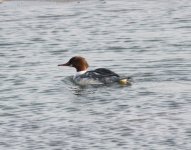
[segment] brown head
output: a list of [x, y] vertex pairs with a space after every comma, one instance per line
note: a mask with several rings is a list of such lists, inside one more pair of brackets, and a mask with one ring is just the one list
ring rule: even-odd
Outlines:
[[76, 57], [72, 57], [67, 63], [63, 64], [59, 64], [58, 66], [68, 66], [76, 68], [77, 72], [87, 70], [87, 69], [89, 66], [86, 60], [85, 59], [85, 58], [78, 56], [74, 56]]

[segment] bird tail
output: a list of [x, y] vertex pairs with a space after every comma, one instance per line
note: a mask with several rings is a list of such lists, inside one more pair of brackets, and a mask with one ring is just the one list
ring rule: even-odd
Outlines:
[[119, 82], [120, 85], [131, 85], [131, 77], [120, 77]]

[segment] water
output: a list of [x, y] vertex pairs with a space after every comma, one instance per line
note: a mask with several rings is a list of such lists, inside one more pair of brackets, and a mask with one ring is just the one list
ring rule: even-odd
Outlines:
[[[191, 146], [191, 81], [191, 49], [191, 12], [191, 4], [189, 0], [171, 0], [167, 1], [163, 0], [150, 1], [126, 0], [89, 0], [85, 1], [69, 1], [65, 2], [59, 1], [6, 1], [0, 4], [0, 112], [0, 150], [7, 150], [54, 150], [91, 150], [106, 150], [111, 149], [115, 150], [138, 149], [157, 149], [189, 150]], [[120, 74], [134, 77], [133, 86], [128, 86], [80, 87], [70, 82], [69, 77], [75, 73], [75, 69], [56, 67], [60, 63], [64, 63], [74, 55], [81, 55], [87, 59], [92, 69], [99, 67], [106, 67]]]

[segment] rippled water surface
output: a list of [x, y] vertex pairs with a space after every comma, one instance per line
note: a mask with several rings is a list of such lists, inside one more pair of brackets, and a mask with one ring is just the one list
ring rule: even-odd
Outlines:
[[[191, 5], [190, 0], [141, 0], [87, 0], [85, 1], [69, 1], [65, 2], [59, 1], [6, 1], [0, 4], [0, 150], [7, 150], [86, 150], [102, 150], [153, 149], [190, 150], [191, 146], [191, 46]], [[65, 62], [74, 55], [81, 55], [87, 59], [92, 69], [99, 67], [106, 67], [120, 74], [134, 77], [132, 86], [79, 87], [70, 81], [70, 76], [75, 73], [75, 69], [58, 67], [57, 64]]]

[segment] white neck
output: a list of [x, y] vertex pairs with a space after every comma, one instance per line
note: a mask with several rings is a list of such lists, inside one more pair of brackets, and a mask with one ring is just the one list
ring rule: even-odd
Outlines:
[[87, 70], [83, 70], [85, 71], [80, 71], [76, 73], [76, 76], [81, 75], [87, 72]]

